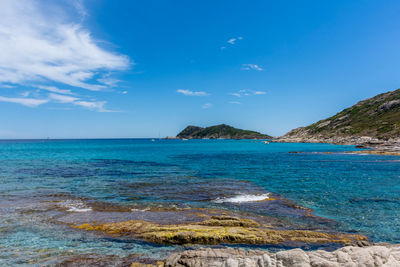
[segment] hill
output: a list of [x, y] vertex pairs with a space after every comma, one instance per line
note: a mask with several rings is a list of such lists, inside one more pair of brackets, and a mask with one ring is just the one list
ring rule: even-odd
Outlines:
[[238, 129], [231, 126], [224, 124], [213, 126], [204, 128], [196, 126], [188, 126], [177, 135], [177, 138], [194, 139], [268, 139], [272, 138], [271, 136], [254, 131]]
[[381, 94], [371, 98], [361, 101], [329, 118], [317, 122], [308, 126], [294, 129], [283, 136], [276, 139], [276, 141], [287, 142], [323, 142], [345, 144], [354, 144], [379, 143], [400, 138], [400, 89]]

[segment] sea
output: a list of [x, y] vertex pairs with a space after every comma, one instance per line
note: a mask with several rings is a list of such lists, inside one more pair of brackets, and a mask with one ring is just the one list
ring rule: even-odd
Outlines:
[[[196, 209], [214, 209], [257, 216], [270, 216], [295, 229], [327, 229], [334, 231], [366, 235], [373, 242], [400, 243], [400, 157], [346, 153], [358, 149], [354, 147], [328, 144], [284, 143], [265, 143], [259, 140], [176, 140], [154, 139], [89, 139], [85, 140], [0, 140], [0, 266], [54, 265], [69, 257], [80, 255], [109, 255], [123, 257], [134, 254], [151, 259], [162, 259], [172, 252], [188, 248], [180, 246], [159, 245], [129, 238], [119, 238], [71, 228], [71, 224], [92, 221], [119, 221], [131, 219], [144, 219], [166, 224], [176, 223], [177, 217], [174, 211]], [[286, 200], [284, 205], [278, 205], [264, 200], [272, 197]], [[304, 216], [303, 210], [312, 211], [313, 216]], [[273, 249], [266, 246], [258, 249]]]

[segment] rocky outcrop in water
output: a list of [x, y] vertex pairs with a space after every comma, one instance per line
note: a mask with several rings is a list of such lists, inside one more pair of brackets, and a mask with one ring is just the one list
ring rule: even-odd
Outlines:
[[165, 262], [165, 267], [181, 267], [185, 266], [198, 267], [208, 266], [209, 267], [236, 267], [240, 266], [263, 267], [315, 267], [364, 266], [378, 267], [379, 266], [391, 267], [400, 266], [400, 245], [378, 245], [374, 246], [360, 247], [350, 246], [344, 247], [332, 252], [328, 252], [323, 250], [311, 251], [304, 251], [300, 249], [295, 249], [273, 253], [264, 251], [254, 250], [246, 251], [242, 249], [235, 249], [231, 248], [217, 249], [205, 248], [197, 250], [190, 250], [170, 255]]
[[164, 225], [140, 220], [136, 220], [98, 224], [94, 223], [86, 223], [78, 225], [71, 225], [71, 227], [88, 231], [95, 231], [99, 233], [105, 233], [119, 237], [123, 236], [141, 239], [152, 243], [181, 245], [190, 244], [206, 244], [210, 245], [221, 244], [251, 244], [255, 245], [274, 244], [282, 244], [290, 242], [296, 242], [300, 244], [324, 244], [333, 243], [342, 245], [351, 244], [362, 242], [368, 243], [368, 238], [362, 235], [339, 233], [330, 233], [308, 230], [290, 230], [274, 229], [269, 225], [262, 225], [251, 219], [227, 216], [212, 216], [209, 218], [199, 222], [171, 225], [173, 224]]

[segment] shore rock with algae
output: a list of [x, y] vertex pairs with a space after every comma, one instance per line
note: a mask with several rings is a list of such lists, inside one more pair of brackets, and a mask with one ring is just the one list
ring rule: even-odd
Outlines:
[[118, 236], [129, 236], [151, 242], [161, 244], [251, 244], [257, 245], [270, 244], [279, 244], [285, 242], [297, 242], [321, 244], [329, 243], [348, 244], [352, 244], [360, 241], [367, 242], [367, 237], [360, 235], [334, 233], [334, 234], [308, 230], [288, 230], [272, 229], [253, 220], [227, 216], [213, 216], [209, 219], [201, 222], [184, 224], [170, 225], [162, 225], [155, 223], [145, 221], [135, 220], [113, 223], [95, 224], [86, 223], [79, 225], [72, 225], [73, 228], [81, 229], [89, 231], [97, 231]]

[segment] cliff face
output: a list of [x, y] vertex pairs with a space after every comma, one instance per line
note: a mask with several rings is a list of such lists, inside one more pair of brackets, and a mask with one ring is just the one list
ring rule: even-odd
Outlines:
[[204, 128], [195, 126], [188, 126], [176, 136], [179, 138], [194, 139], [270, 139], [271, 136], [263, 134], [253, 131], [238, 129], [228, 125], [222, 124], [220, 125], [212, 126]]
[[286, 142], [323, 142], [347, 144], [381, 143], [397, 141], [400, 140], [400, 89], [381, 94], [374, 97], [361, 101], [355, 105], [344, 110], [329, 118], [317, 122], [311, 125], [294, 129], [283, 136], [276, 139], [277, 141]]

